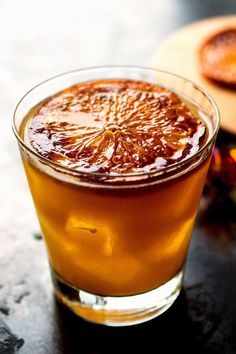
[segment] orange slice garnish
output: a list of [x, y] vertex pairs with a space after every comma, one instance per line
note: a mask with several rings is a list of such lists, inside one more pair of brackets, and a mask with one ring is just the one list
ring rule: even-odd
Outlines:
[[228, 28], [230, 29], [225, 29], [215, 34], [206, 40], [202, 45], [199, 51], [199, 55], [200, 69], [201, 73], [208, 78], [224, 84], [232, 85], [236, 85], [236, 28]]
[[30, 119], [27, 132], [30, 143], [38, 153], [62, 165], [81, 171], [107, 173], [128, 173], [147, 172], [161, 168], [182, 160], [196, 152], [202, 146], [206, 132], [206, 127], [202, 120], [173, 92], [153, 84], [138, 81], [120, 80], [105, 80], [79, 84], [56, 95], [47, 100]]

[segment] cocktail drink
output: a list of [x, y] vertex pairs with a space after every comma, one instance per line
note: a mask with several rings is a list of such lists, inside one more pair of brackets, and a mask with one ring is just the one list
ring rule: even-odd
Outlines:
[[183, 78], [167, 73], [149, 69], [122, 67], [109, 67], [83, 70], [62, 75], [41, 84], [29, 92], [21, 101], [16, 109], [14, 130], [18, 140], [24, 166], [47, 248], [56, 296], [79, 315], [88, 320], [109, 325], [126, 325], [143, 322], [165, 311], [175, 300], [181, 289], [184, 265], [194, 223], [218, 128], [218, 114], [214, 102], [202, 90]]

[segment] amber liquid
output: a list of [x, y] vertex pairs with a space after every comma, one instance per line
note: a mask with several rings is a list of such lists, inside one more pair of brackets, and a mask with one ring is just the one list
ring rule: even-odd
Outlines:
[[49, 176], [24, 159], [25, 169], [47, 247], [50, 261], [53, 267], [64, 280], [76, 287], [96, 294], [116, 296], [141, 293], [157, 287], [169, 280], [181, 269], [184, 263], [198, 205], [208, 167], [207, 161], [198, 168], [182, 177], [166, 183], [148, 188], [141, 188], [126, 190], [107, 190], [83, 187], [63, 182]]
[[147, 185], [147, 180], [143, 184], [123, 188], [122, 183], [119, 188], [107, 188], [106, 184], [97, 186], [80, 183], [78, 179], [63, 179], [63, 173], [55, 170], [53, 176], [44, 170], [43, 163], [39, 168], [22, 150], [22, 157], [28, 180], [44, 237], [52, 267], [64, 281], [74, 287], [94, 294], [116, 296], [144, 293], [165, 283], [177, 274], [183, 267], [197, 210], [209, 163], [209, 156], [195, 168], [188, 171], [177, 177], [172, 176], [169, 181]]

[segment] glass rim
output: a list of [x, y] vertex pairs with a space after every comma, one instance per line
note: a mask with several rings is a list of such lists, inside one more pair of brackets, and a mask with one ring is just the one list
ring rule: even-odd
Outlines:
[[[105, 65], [103, 66], [94, 66], [71, 70], [60, 74], [55, 75], [41, 82], [34, 86], [24, 94], [18, 102], [13, 112], [12, 129], [15, 136], [19, 144], [30, 154], [32, 154], [41, 161], [47, 165], [49, 165], [54, 168], [69, 174], [73, 173], [73, 175], [79, 177], [83, 176], [87, 178], [90, 177], [120, 178], [150, 176], [157, 174], [159, 175], [169, 171], [178, 170], [178, 168], [190, 163], [197, 157], [201, 155], [209, 146], [217, 134], [220, 124], [220, 117], [219, 110], [212, 96], [204, 89], [199, 85], [188, 79], [180, 75], [168, 71], [150, 67], [130, 65]], [[21, 137], [16, 126], [16, 115], [20, 106], [24, 100], [31, 92], [47, 83], [65, 76], [88, 71], [106, 70], [105, 69], [109, 70], [114, 69], [120, 70], [124, 69], [129, 70], [146, 71], [170, 75], [189, 83], [195, 88], [202, 92], [209, 101], [213, 108], [213, 113], [216, 118], [216, 125], [205, 144], [194, 154], [181, 161], [177, 162], [165, 167], [157, 168], [151, 171], [144, 171], [132, 173], [112, 173], [88, 172], [64, 166], [41, 155], [24, 141]]]

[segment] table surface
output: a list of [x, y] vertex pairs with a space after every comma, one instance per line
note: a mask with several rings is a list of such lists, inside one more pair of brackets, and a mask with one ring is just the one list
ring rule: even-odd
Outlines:
[[[236, 353], [236, 226], [231, 207], [223, 213], [215, 205], [209, 206], [203, 198], [192, 241], [186, 267], [184, 288], [174, 306], [161, 316], [145, 324], [126, 328], [110, 328], [87, 323], [76, 317], [56, 302], [53, 296], [44, 244], [40, 238], [38, 226], [33, 206], [10, 125], [13, 108], [19, 98], [30, 88], [42, 80], [61, 72], [85, 66], [112, 64], [125, 64], [148, 65], [155, 50], [159, 44], [169, 33], [185, 24], [205, 17], [236, 13], [236, 1], [208, 0], [201, 1], [179, 0], [141, 0], [61, 1], [1, 0], [0, 5], [0, 65], [1, 69], [0, 82], [1, 101], [0, 105], [2, 128], [0, 132], [0, 201], [1, 205], [0, 222], [1, 245], [0, 250], [0, 316], [18, 336], [24, 339], [25, 343], [19, 353], [25, 354], [100, 353], [148, 353], [152, 352], [165, 353], [173, 352], [190, 353]], [[218, 141], [235, 141], [234, 137], [221, 133]]]

